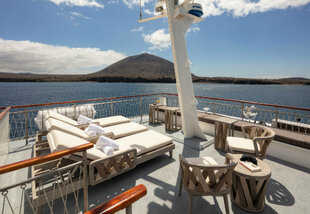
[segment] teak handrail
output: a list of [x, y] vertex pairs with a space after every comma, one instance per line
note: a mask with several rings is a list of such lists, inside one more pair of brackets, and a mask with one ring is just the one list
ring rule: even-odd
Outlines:
[[28, 167], [46, 162], [60, 158], [64, 156], [78, 152], [81, 152], [86, 150], [92, 148], [94, 144], [92, 143], [88, 143], [82, 145], [71, 148], [56, 152], [52, 153], [46, 155], [28, 159], [10, 164], [2, 166], [0, 166], [0, 175], [6, 173], [20, 169], [27, 167]]
[[[49, 103], [35, 104], [29, 105], [11, 106], [12, 109], [19, 108], [37, 107], [42, 106], [59, 105], [64, 104], [81, 103], [86, 102], [90, 102], [106, 100], [120, 99], [129, 98], [153, 96], [157, 95], [161, 95], [178, 96], [177, 94], [171, 93], [156, 93], [152, 94], [146, 94], [140, 95], [126, 96], [114, 97], [104, 98], [92, 99], [73, 101], [65, 101], [61, 102]], [[200, 96], [195, 96], [195, 98], [199, 98], [206, 99], [222, 101], [233, 102], [240, 103], [257, 105], [273, 107], [279, 108], [283, 108], [297, 110], [306, 111], [310, 111], [310, 108], [306, 108], [290, 106], [279, 105], [263, 103], [248, 101], [239, 100], [231, 99], [219, 98]], [[4, 109], [7, 107], [0, 107], [0, 109]]]
[[0, 122], [4, 116], [8, 113], [11, 108], [12, 107], [6, 107], [5, 110], [3, 110], [0, 114]]
[[[237, 100], [233, 99], [217, 98], [211, 97], [199, 96], [195, 96], [195, 98], [209, 99], [214, 100], [223, 101], [234, 102], [248, 104], [260, 105], [265, 106], [274, 107], [290, 109], [296, 110], [309, 111], [310, 111], [310, 108], [306, 108], [290, 106], [277, 105], [273, 104], [262, 103], [249, 101]], [[162, 93], [160, 94], [165, 95], [178, 96], [177, 94], [169, 93]]]
[[[151, 94], [137, 95], [129, 96], [111, 97], [106, 98], [88, 99], [86, 100], [70, 101], [57, 102], [51, 103], [43, 103], [39, 104], [25, 105], [13, 106], [10, 108], [20, 108], [44, 106], [54, 105], [69, 104], [74, 103], [91, 102], [95, 101], [110, 100], [117, 99], [132, 98], [139, 97], [152, 96], [159, 95], [162, 93], [154, 93], [156, 94]], [[3, 109], [7, 107], [5, 107], [0, 107], [0, 109]]]
[[147, 194], [147, 190], [145, 186], [142, 184], [140, 184], [119, 195], [112, 199], [107, 202], [106, 202], [87, 212], [84, 214], [111, 214], [119, 211], [129, 206]]

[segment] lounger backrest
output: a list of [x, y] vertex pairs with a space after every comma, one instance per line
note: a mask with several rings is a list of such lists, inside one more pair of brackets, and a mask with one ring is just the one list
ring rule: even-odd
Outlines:
[[[48, 133], [47, 137], [51, 152], [59, 151], [88, 143], [89, 142], [85, 140], [70, 134], [57, 130], [52, 130], [52, 131]], [[100, 150], [94, 147], [88, 150], [87, 151], [87, 158], [93, 160], [94, 160], [111, 157], [105, 154]], [[125, 145], [120, 145], [119, 150], [115, 150], [113, 154], [113, 155], [117, 155], [123, 152], [130, 150], [131, 148]]]
[[85, 131], [81, 129], [64, 122], [53, 118], [49, 118], [45, 121], [45, 125], [48, 132], [52, 131], [53, 130], [58, 130], [75, 136], [81, 138], [85, 138], [89, 137], [85, 132]]
[[70, 118], [60, 114], [56, 112], [49, 110], [51, 111], [48, 111], [46, 119], [53, 118], [69, 124], [73, 126], [75, 126], [79, 125], [78, 122]]

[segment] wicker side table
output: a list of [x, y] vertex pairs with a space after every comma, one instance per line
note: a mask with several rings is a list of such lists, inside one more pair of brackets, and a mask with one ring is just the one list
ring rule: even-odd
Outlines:
[[215, 138], [214, 145], [215, 149], [218, 149], [225, 152], [228, 150], [226, 141], [227, 135], [232, 136], [233, 136], [234, 128], [234, 123], [238, 121], [237, 120], [229, 118], [224, 118], [223, 117], [215, 119]]
[[161, 121], [159, 119], [159, 107], [163, 105], [158, 105], [150, 104], [149, 107], [149, 122], [155, 124], [161, 123]]
[[180, 108], [172, 107], [167, 107], [165, 110], [165, 129], [171, 131], [175, 131], [180, 129], [181, 127], [178, 126], [177, 117], [177, 113], [179, 109]]
[[230, 193], [230, 197], [233, 203], [240, 208], [250, 212], [260, 212], [264, 209], [265, 203], [265, 195], [267, 187], [270, 181], [271, 171], [269, 167], [266, 163], [261, 160], [257, 158], [257, 165], [261, 167], [261, 171], [257, 172], [252, 172], [247, 169], [238, 162], [242, 156], [242, 154], [236, 154], [226, 153], [226, 163], [232, 162], [236, 162], [238, 163], [233, 172], [232, 179], [232, 185]]

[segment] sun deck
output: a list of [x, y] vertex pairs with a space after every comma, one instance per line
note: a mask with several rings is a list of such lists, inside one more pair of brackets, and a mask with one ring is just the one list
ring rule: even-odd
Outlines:
[[[139, 184], [144, 184], [147, 188], [147, 195], [133, 205], [133, 213], [187, 213], [188, 207], [188, 197], [187, 192], [183, 190], [181, 198], [177, 195], [179, 180], [180, 180], [179, 169], [179, 153], [186, 157], [196, 157], [211, 156], [219, 163], [224, 163], [225, 154], [214, 149], [213, 140], [213, 136], [207, 136], [208, 141], [203, 142], [199, 139], [183, 140], [183, 136], [181, 131], [173, 132], [166, 132], [164, 124], [154, 125], [149, 124], [146, 116], [141, 123], [149, 128], [167, 135], [173, 138], [175, 146], [174, 155], [172, 160], [168, 155], [163, 155], [141, 164], [131, 170], [102, 183], [93, 186], [89, 186], [89, 205], [90, 209]], [[270, 182], [266, 194], [266, 204], [263, 213], [308, 213], [310, 199], [310, 187], [308, 184], [310, 177], [310, 170], [275, 158], [267, 157], [264, 161], [270, 166], [272, 173]], [[201, 213], [202, 210], [209, 213], [218, 213], [225, 212], [223, 197], [216, 198], [209, 196], [204, 197], [194, 197], [193, 204], [193, 213]], [[32, 157], [32, 146], [34, 143], [34, 139], [30, 139], [27, 146], [24, 140], [10, 142], [9, 152], [6, 162], [7, 164]], [[22, 180], [30, 177], [30, 170], [24, 169], [0, 177], [2, 186]], [[229, 206], [232, 213], [247, 213], [230, 202]], [[132, 118], [133, 121], [139, 122], [141, 118]], [[201, 146], [205, 148], [200, 151]]]

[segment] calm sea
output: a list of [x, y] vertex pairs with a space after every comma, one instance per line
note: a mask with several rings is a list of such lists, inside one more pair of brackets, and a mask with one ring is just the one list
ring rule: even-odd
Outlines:
[[[104, 83], [82, 82], [54, 82], [34, 83], [30, 82], [16, 83], [7, 82], [9, 83], [0, 83], [0, 107], [8, 106], [32, 104], [65, 101], [110, 97], [133, 95], [156, 93], [164, 92], [171, 93], [176, 93], [176, 85], [164, 83]], [[222, 98], [234, 99], [258, 102], [275, 104], [310, 108], [310, 86], [292, 85], [244, 85], [222, 84], [194, 84], [195, 91], [195, 95]]]

